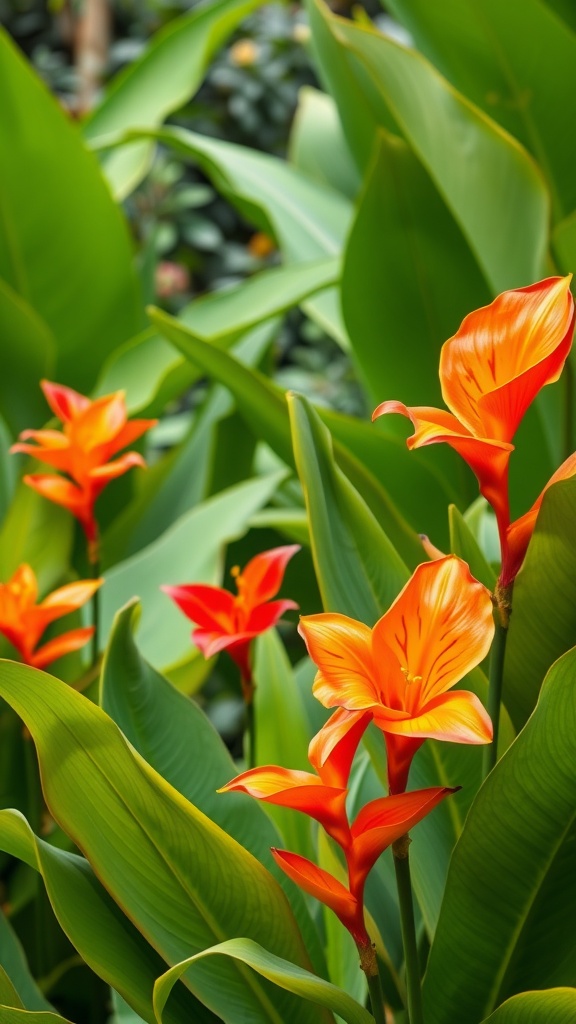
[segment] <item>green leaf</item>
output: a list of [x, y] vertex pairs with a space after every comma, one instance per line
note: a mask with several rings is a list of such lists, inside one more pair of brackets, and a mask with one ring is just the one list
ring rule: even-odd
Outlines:
[[[83, 696], [57, 680], [27, 667], [5, 662], [0, 677], [0, 693], [22, 717], [37, 745], [45, 798], [52, 815], [73, 840], [78, 842], [104, 886], [169, 964], [242, 932], [282, 957], [308, 967], [308, 961], [298, 928], [282, 890], [262, 865], [178, 793], [134, 751], [108, 716]], [[199, 967], [189, 985], [201, 1001], [230, 1024], [243, 1014], [257, 1022], [318, 1022], [291, 998], [285, 998], [237, 965], [221, 962], [207, 970]]]
[[382, 615], [408, 579], [408, 570], [368, 507], [334, 460], [330, 433], [303, 396], [289, 395], [288, 400], [296, 462], [306, 501], [309, 519], [312, 549], [317, 577], [325, 609], [349, 615], [371, 625]]
[[[252, 798], [235, 793], [216, 792], [237, 774], [237, 769], [227, 749], [208, 718], [195, 702], [182, 695], [141, 657], [133, 636], [141, 611], [140, 604], [133, 602], [117, 613], [103, 665], [101, 684], [101, 706], [110, 715], [139, 754], [179, 792], [251, 853], [274, 875], [285, 890], [305, 937], [311, 957], [317, 970], [324, 972], [325, 966], [318, 938], [307, 911], [301, 894], [278, 866], [270, 852], [271, 847], [279, 845], [280, 837], [260, 804]], [[298, 723], [295, 711], [292, 716], [293, 724]], [[280, 721], [287, 722], [284, 709]]]
[[40, 378], [51, 377], [56, 355], [55, 339], [46, 325], [25, 300], [4, 281], [0, 279], [0, 319], [5, 331], [2, 349], [3, 372], [0, 378], [0, 411], [15, 436], [31, 424], [41, 423], [46, 419], [47, 409], [44, 397], [38, 385]]
[[[16, 993], [22, 1005], [31, 1010], [48, 1010], [52, 1008], [39, 989], [31, 973], [21, 944], [5, 915], [0, 910], [0, 963]], [[0, 1003], [10, 1004], [4, 994], [0, 993]], [[18, 1006], [18, 1002], [14, 1002], [10, 1005]]]
[[556, 659], [574, 644], [573, 608], [576, 601], [576, 540], [574, 534], [574, 518], [576, 506], [576, 479], [570, 479], [555, 484], [546, 492], [523, 566], [514, 583], [513, 606], [504, 665], [504, 701], [517, 727], [521, 727], [532, 711], [546, 672]]
[[[256, 738], [256, 765], [276, 764], [294, 769], [309, 771], [308, 746], [312, 734], [309, 727], [304, 706], [288, 657], [275, 629], [268, 631], [257, 639], [254, 663]], [[314, 852], [310, 820], [306, 815], [286, 808], [263, 804], [280, 831], [286, 848], [314, 860]]]
[[496, 573], [487, 561], [474, 536], [464, 518], [455, 506], [451, 505], [448, 509], [450, 529], [450, 550], [467, 563], [473, 576], [493, 592], [496, 582]]
[[160, 589], [160, 585], [189, 582], [218, 583], [223, 545], [244, 534], [252, 515], [269, 501], [284, 474], [275, 473], [247, 481], [206, 500], [178, 519], [160, 538], [105, 573], [105, 584], [101, 592], [102, 642], [103, 647], [117, 610], [137, 595], [143, 601], [142, 642], [143, 655], [159, 668], [180, 662], [190, 651], [190, 624]]
[[5, 1006], [23, 1009], [23, 1004], [16, 990], [4, 968], [0, 965], [0, 1007]]
[[574, 64], [576, 60], [576, 36], [549, 8], [549, 4], [533, 0], [516, 0], [503, 4], [496, 0], [462, 3], [456, 0], [430, 5], [423, 0], [391, 0], [390, 9], [407, 27], [418, 46], [453, 84], [530, 150], [540, 165], [554, 199], [557, 214], [576, 207], [576, 186], [573, 173], [573, 155], [565, 123], [576, 114], [572, 86]]
[[[152, 995], [153, 983], [159, 972], [165, 970], [165, 963], [117, 906], [97, 879], [84, 858], [58, 849], [35, 836], [25, 819], [16, 810], [1, 810], [0, 815], [0, 847], [41, 873], [53, 909], [63, 930], [89, 966], [101, 977], [116, 988], [147, 1022], [153, 1024]], [[183, 987], [171, 1009], [171, 1024], [187, 1024], [193, 1015], [198, 1024], [216, 1024], [216, 1018]], [[17, 970], [13, 976], [18, 982], [20, 976]], [[23, 995], [29, 991], [21, 987]]]
[[[284, 392], [270, 383], [268, 379], [256, 371], [245, 368], [228, 354], [202, 342], [174, 319], [153, 308], [149, 315], [159, 329], [197, 365], [227, 387], [234, 395], [238, 409], [256, 435], [264, 438], [269, 446], [289, 465], [294, 465], [287, 406]], [[340, 467], [360, 492], [376, 517], [386, 528], [394, 544], [402, 556], [414, 566], [421, 560], [421, 544], [397, 510], [382, 486], [343, 445], [335, 443], [335, 454]]]
[[155, 988], [155, 1007], [158, 1024], [162, 1024], [164, 1007], [176, 981], [185, 974], [194, 963], [206, 956], [221, 955], [233, 958], [249, 966], [276, 985], [299, 996], [306, 1001], [301, 1012], [309, 1001], [331, 1010], [349, 1024], [373, 1024], [373, 1017], [362, 1006], [340, 989], [303, 969], [276, 956], [246, 937], [220, 943], [178, 964], [157, 981]]
[[336, 106], [331, 97], [310, 86], [303, 86], [298, 93], [298, 105], [292, 126], [289, 144], [289, 160], [298, 169], [319, 183], [335, 189], [353, 200], [357, 194], [360, 184], [360, 179], [345, 138]]
[[[529, 722], [484, 783], [472, 805], [451, 862], [442, 909], [428, 963], [424, 989], [426, 1019], [432, 1024], [455, 1020], [477, 1024], [509, 994], [512, 979], [522, 975], [523, 958], [528, 955], [530, 970], [521, 987], [576, 983], [576, 965], [571, 908], [576, 897], [574, 876], [567, 887], [565, 870], [559, 872], [557, 866], [568, 831], [576, 818], [576, 719], [573, 698], [576, 651], [571, 651], [553, 666], [547, 678], [536, 709]], [[539, 957], [530, 955], [535, 943], [544, 955]]]
[[573, 989], [565, 988], [556, 988], [548, 991], [538, 992], [529, 992], [518, 995], [507, 1001], [485, 1020], [482, 1024], [571, 1024], [576, 1013], [576, 993]]
[[[103, 359], [121, 342], [135, 334], [140, 325], [138, 282], [132, 267], [131, 241], [121, 212], [113, 201], [93, 155], [85, 149], [77, 129], [5, 34], [0, 34], [0, 92], [4, 98], [0, 142], [4, 157], [2, 185], [0, 189], [0, 277], [44, 323], [57, 342], [57, 359], [53, 372], [57, 378], [83, 391], [90, 389]], [[34, 336], [26, 347], [31, 352], [48, 347], [48, 341], [35, 319]], [[10, 312], [9, 319], [0, 318], [3, 336], [13, 322], [14, 312], [0, 302], [0, 314]]]
[[18, 1008], [12, 1008], [4, 1005], [0, 1005], [0, 1020], [1, 1024], [71, 1024], [71, 1022], [55, 1012], [39, 1011], [30, 1011]]
[[324, 67], [352, 148], [360, 101], [349, 93], [349, 78], [351, 73], [360, 87], [364, 107], [371, 111], [374, 132], [381, 126], [403, 136], [428, 173], [452, 213], [493, 291], [527, 284], [543, 276], [548, 232], [549, 202], [544, 180], [530, 156], [489, 118], [460, 94], [421, 56], [373, 30], [333, 16], [319, 0], [309, 2], [339, 45], [332, 48], [330, 68]]
[[[141, 57], [116, 76], [102, 101], [88, 117], [84, 125], [84, 134], [89, 141], [111, 133], [136, 127], [158, 127], [168, 115], [185, 104], [199, 87], [214, 54], [242, 20], [259, 5], [259, 0], [217, 0], [175, 19], [156, 35]], [[116, 196], [121, 199], [134, 189], [147, 172], [152, 158], [151, 144], [138, 143], [105, 155], [103, 162], [104, 170]]]
[[[319, 184], [278, 158], [228, 142], [210, 138], [178, 128], [170, 128], [152, 132], [131, 132], [121, 138], [109, 140], [110, 145], [132, 139], [153, 138], [199, 164], [218, 190], [238, 208], [241, 214], [265, 232], [275, 237], [287, 262], [294, 263], [339, 255], [352, 213], [351, 203], [340, 193]], [[346, 334], [332, 290], [306, 300], [306, 311], [328, 329], [340, 344], [347, 345]]]

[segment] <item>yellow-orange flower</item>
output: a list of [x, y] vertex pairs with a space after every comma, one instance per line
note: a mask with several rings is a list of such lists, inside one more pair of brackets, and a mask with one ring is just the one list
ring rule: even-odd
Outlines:
[[[468, 691], [447, 692], [487, 655], [495, 631], [489, 591], [471, 576], [468, 566], [454, 555], [420, 565], [389, 610], [372, 628], [345, 615], [330, 613], [301, 617], [299, 628], [318, 670], [313, 693], [326, 707], [339, 707], [351, 714], [369, 711], [386, 738], [390, 792], [397, 793], [404, 791], [412, 758], [426, 737], [455, 742], [486, 743], [492, 739], [491, 720], [477, 697]], [[336, 735], [343, 735], [350, 726], [344, 714], [334, 728]]]
[[503, 578], [510, 578], [507, 530], [510, 524], [508, 492], [508, 470], [513, 437], [528, 407], [543, 387], [559, 378], [570, 349], [574, 324], [574, 302], [569, 291], [571, 275], [563, 278], [553, 277], [527, 287], [504, 292], [489, 305], [473, 312], [465, 318], [457, 333], [443, 345], [440, 362], [440, 378], [443, 398], [450, 411], [426, 407], [407, 407], [399, 401], [385, 401], [374, 411], [373, 418], [388, 413], [399, 413], [411, 419], [416, 431], [408, 440], [408, 448], [414, 448], [445, 441], [466, 460], [478, 479], [481, 491], [496, 512], [502, 550]]
[[66, 632], [38, 647], [42, 635], [50, 623], [78, 609], [86, 603], [103, 583], [103, 579], [80, 581], [61, 587], [37, 604], [38, 590], [36, 577], [31, 567], [23, 563], [6, 584], [0, 584], [0, 631], [19, 653], [24, 663], [41, 669], [66, 654], [79, 649], [90, 639], [94, 631], [93, 627], [82, 627]]
[[146, 466], [143, 457], [135, 452], [127, 452], [111, 462], [112, 456], [133, 442], [155, 424], [157, 420], [128, 420], [124, 395], [122, 391], [92, 400], [67, 387], [42, 380], [41, 385], [50, 408], [63, 424], [63, 431], [51, 430], [26, 430], [20, 436], [20, 442], [14, 445], [11, 450], [28, 454], [62, 472], [65, 476], [58, 475], [33, 474], [24, 477], [25, 482], [45, 497], [67, 508], [81, 523], [86, 533], [92, 558], [96, 558], [97, 526], [94, 510], [96, 499], [108, 483], [134, 466]]

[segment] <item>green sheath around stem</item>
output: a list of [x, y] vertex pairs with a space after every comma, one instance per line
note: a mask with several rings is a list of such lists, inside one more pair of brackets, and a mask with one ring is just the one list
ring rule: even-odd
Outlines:
[[490, 655], [489, 684], [487, 710], [493, 724], [493, 738], [491, 743], [484, 748], [483, 769], [483, 778], [487, 776], [497, 762], [497, 751], [499, 731], [500, 707], [501, 703], [503, 683], [503, 671], [508, 627], [502, 624], [497, 613], [495, 633]]

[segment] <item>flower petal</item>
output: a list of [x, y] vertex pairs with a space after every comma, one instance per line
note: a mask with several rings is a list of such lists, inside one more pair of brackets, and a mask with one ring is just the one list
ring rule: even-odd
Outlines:
[[490, 304], [468, 315], [455, 335], [443, 345], [440, 362], [440, 376], [444, 401], [474, 435], [508, 441], [512, 438], [526, 410], [542, 387], [558, 378], [570, 348], [574, 317], [574, 305], [569, 289], [571, 276], [549, 278], [527, 287], [504, 292]]
[[380, 669], [385, 666], [391, 650], [401, 667], [402, 681], [387, 671], [381, 682], [381, 703], [390, 709], [404, 709], [413, 717], [435, 696], [452, 687], [488, 654], [494, 632], [491, 598], [487, 589], [472, 577], [467, 564], [454, 555], [419, 565], [413, 575], [392, 606], [374, 627], [372, 641], [373, 663]]
[[286, 567], [289, 561], [300, 549], [300, 545], [286, 545], [260, 553], [250, 560], [237, 579], [239, 591], [249, 608], [264, 603], [276, 595], [281, 587]]
[[330, 908], [361, 945], [369, 942], [363, 921], [363, 908], [340, 881], [325, 870], [320, 868], [305, 858], [289, 851], [273, 849], [272, 853], [277, 863], [294, 882], [305, 891]]
[[576, 474], [576, 453], [573, 453], [556, 471], [547, 483], [529, 511], [510, 525], [507, 530], [505, 542], [503, 546], [502, 571], [500, 578], [500, 585], [505, 588], [514, 580], [522, 565], [536, 522], [545, 493], [553, 484], [569, 478]]
[[340, 707], [331, 716], [323, 727], [311, 740], [308, 751], [309, 761], [327, 786], [347, 787], [352, 763], [360, 740], [372, 717], [370, 712], [358, 711], [349, 711]]
[[147, 431], [157, 425], [158, 419], [134, 419], [127, 421], [117, 434], [106, 444], [106, 451], [102, 453], [103, 461], [106, 461], [115, 453], [130, 445]]
[[91, 406], [90, 399], [65, 386], [50, 382], [42, 379], [41, 386], [49, 406], [56, 416], [63, 422], [70, 422]]
[[86, 498], [82, 490], [70, 481], [58, 475], [33, 474], [24, 476], [24, 482], [46, 498], [69, 509], [75, 515], [79, 517], [84, 514], [86, 506]]
[[103, 578], [88, 580], [80, 580], [64, 586], [49, 594], [40, 604], [38, 608], [46, 612], [57, 612], [52, 618], [60, 617], [81, 607], [90, 600], [96, 591], [105, 583]]
[[284, 613], [289, 610], [298, 610], [298, 605], [293, 601], [289, 599], [281, 599], [274, 601], [270, 601], [255, 608], [250, 612], [246, 624], [245, 631], [257, 635], [276, 625]]
[[83, 647], [94, 633], [94, 627], [82, 627], [65, 633], [51, 640], [41, 647], [31, 656], [29, 663], [37, 668], [41, 668], [71, 652], [75, 651]]
[[491, 742], [493, 733], [491, 721], [485, 709], [476, 695], [468, 691], [457, 690], [447, 693], [441, 693], [435, 697], [414, 717], [401, 720], [386, 718], [386, 709], [378, 709], [374, 716], [375, 724], [385, 732], [412, 738], [421, 737], [460, 743], [478, 744]]
[[307, 772], [286, 769], [276, 766], [265, 766], [247, 770], [218, 792], [241, 791], [266, 802], [300, 811], [320, 822], [328, 833], [338, 842], [345, 843], [349, 840], [349, 830], [346, 812], [346, 789], [323, 785], [319, 777]]
[[97, 467], [89, 471], [89, 477], [91, 481], [96, 483], [96, 489], [100, 490], [110, 481], [122, 475], [130, 469], [136, 466], [146, 468], [146, 463], [142, 456], [135, 452], [130, 452], [123, 455], [118, 459]]
[[380, 798], [369, 803], [362, 808], [352, 826], [353, 848], [350, 867], [351, 890], [357, 891], [357, 887], [363, 885], [365, 878], [382, 852], [398, 839], [408, 832], [432, 810], [443, 799], [457, 790], [445, 787], [433, 787], [431, 788]]
[[205, 584], [193, 584], [176, 586], [161, 586], [162, 590], [171, 597], [188, 618], [203, 629], [213, 631], [217, 634], [232, 634], [236, 631], [235, 599], [233, 595], [225, 589]]
[[69, 424], [69, 436], [72, 444], [84, 452], [88, 452], [113, 440], [123, 428], [127, 420], [127, 415], [124, 391], [118, 392], [99, 398], [92, 402]]
[[327, 707], [340, 706], [353, 710], [369, 708], [379, 699], [373, 680], [374, 672], [371, 653], [371, 631], [368, 626], [347, 616], [336, 613], [323, 613], [316, 615], [300, 617], [299, 631], [304, 639], [310, 656], [319, 669], [313, 688], [314, 695]]

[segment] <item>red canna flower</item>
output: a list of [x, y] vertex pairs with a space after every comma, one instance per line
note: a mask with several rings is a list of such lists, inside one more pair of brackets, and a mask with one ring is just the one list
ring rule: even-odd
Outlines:
[[32, 474], [24, 477], [25, 482], [45, 497], [67, 508], [81, 523], [87, 536], [91, 561], [97, 561], [97, 525], [94, 514], [94, 506], [98, 497], [107, 484], [133, 467], [146, 465], [142, 456], [135, 452], [128, 452], [111, 461], [112, 456], [133, 442], [154, 425], [156, 420], [128, 420], [123, 391], [92, 400], [67, 387], [42, 380], [41, 385], [49, 406], [63, 424], [63, 431], [51, 430], [26, 430], [20, 436], [20, 442], [12, 446], [11, 452], [24, 452], [67, 475]]
[[463, 456], [477, 477], [481, 491], [495, 511], [500, 535], [504, 578], [511, 576], [507, 534], [510, 523], [508, 493], [508, 464], [513, 447], [511, 441], [528, 407], [543, 387], [559, 378], [570, 349], [574, 324], [574, 303], [569, 290], [571, 275], [564, 278], [553, 277], [527, 287], [504, 292], [489, 305], [467, 315], [455, 335], [443, 345], [440, 362], [440, 378], [443, 397], [450, 411], [426, 407], [409, 408], [397, 401], [386, 401], [377, 407], [372, 418], [388, 413], [399, 413], [411, 419], [416, 431], [408, 440], [408, 448], [414, 448], [445, 441]]
[[66, 654], [81, 648], [93, 634], [94, 627], [82, 627], [67, 632], [49, 641], [38, 649], [38, 644], [43, 633], [50, 623], [82, 607], [102, 584], [103, 579], [80, 581], [61, 587], [37, 604], [38, 590], [36, 577], [31, 567], [23, 563], [6, 584], [0, 584], [0, 631], [18, 651], [24, 663], [41, 669]]
[[339, 729], [340, 721], [346, 713], [339, 709], [310, 743], [309, 757], [318, 774], [290, 770], [276, 766], [256, 768], [243, 773], [219, 791], [240, 791], [267, 802], [299, 810], [319, 821], [328, 833], [342, 848], [347, 864], [349, 887], [305, 858], [285, 850], [271, 850], [277, 862], [293, 881], [333, 910], [355, 939], [362, 958], [369, 956], [372, 948], [364, 920], [364, 889], [368, 874], [382, 852], [403, 836], [453, 790], [439, 787], [374, 800], [362, 809], [353, 824], [349, 824], [346, 808], [347, 785], [353, 759], [359, 742], [371, 718], [368, 712], [352, 713], [346, 733]]
[[491, 721], [476, 695], [465, 690], [447, 692], [488, 654], [494, 631], [491, 600], [488, 590], [471, 576], [468, 566], [454, 555], [420, 565], [389, 610], [372, 628], [345, 615], [330, 613], [301, 617], [299, 630], [318, 669], [313, 693], [326, 707], [339, 707], [346, 711], [332, 726], [334, 742], [356, 723], [351, 713], [368, 712], [384, 734], [387, 748], [390, 793], [404, 792], [412, 758], [426, 738], [465, 743], [488, 743], [492, 737]]
[[236, 596], [225, 589], [204, 584], [173, 586], [163, 586], [162, 590], [170, 596], [189, 619], [199, 626], [192, 633], [193, 641], [207, 659], [222, 650], [227, 650], [240, 669], [245, 697], [248, 703], [252, 698], [252, 677], [250, 661], [250, 646], [253, 639], [276, 624], [285, 611], [299, 607], [291, 599], [272, 600], [281, 587], [287, 563], [299, 549], [300, 545], [287, 545], [259, 554], [250, 561], [242, 572], [236, 567], [232, 572], [237, 588]]

